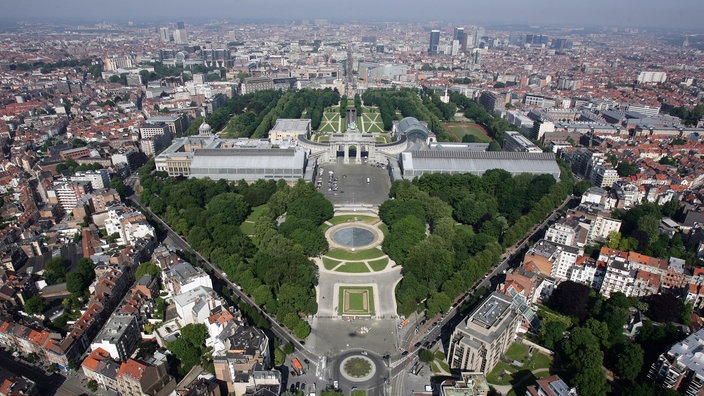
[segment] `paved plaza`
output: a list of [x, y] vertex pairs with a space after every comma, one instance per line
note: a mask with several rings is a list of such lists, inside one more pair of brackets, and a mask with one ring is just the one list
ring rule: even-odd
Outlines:
[[[376, 207], [387, 200], [391, 184], [387, 168], [367, 163], [355, 164], [357, 163], [343, 164], [342, 157], [335, 163], [326, 163], [319, 165], [323, 170], [322, 181], [322, 185], [318, 190], [335, 205], [371, 205]], [[334, 191], [330, 188], [328, 174], [332, 170], [337, 178], [337, 191]]]

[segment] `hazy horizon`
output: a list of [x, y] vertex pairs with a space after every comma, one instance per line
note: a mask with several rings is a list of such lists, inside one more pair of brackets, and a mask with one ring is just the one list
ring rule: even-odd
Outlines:
[[478, 4], [474, 1], [464, 0], [443, 0], [432, 2], [421, 2], [416, 0], [384, 2], [361, 0], [351, 3], [341, 3], [336, 1], [304, 0], [289, 2], [278, 0], [260, 0], [256, 2], [229, 0], [200, 0], [196, 2], [181, 0], [156, 0], [148, 1], [124, 0], [118, 3], [109, 3], [92, 0], [28, 0], [14, 3], [10, 7], [6, 2], [0, 6], [0, 18], [5, 21], [36, 20], [59, 21], [63, 20], [102, 21], [116, 21], [155, 22], [171, 20], [196, 21], [220, 19], [263, 21], [285, 21], [309, 19], [328, 19], [332, 21], [384, 21], [417, 22], [443, 21], [470, 24], [526, 24], [549, 25], [645, 27], [682, 30], [687, 29], [703, 30], [701, 16], [704, 12], [704, 3], [700, 0], [677, 0], [671, 3], [652, 0], [626, 0], [618, 1], [594, 0], [590, 2], [571, 3], [558, 0], [539, 0], [532, 2], [520, 0], [497, 0], [490, 4]]

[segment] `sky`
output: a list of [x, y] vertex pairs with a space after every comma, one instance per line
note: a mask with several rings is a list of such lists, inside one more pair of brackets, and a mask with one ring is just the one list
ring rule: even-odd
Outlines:
[[24, 0], [18, 1], [0, 0], [0, 18], [6, 20], [49, 19], [69, 19], [87, 21], [147, 21], [223, 19], [242, 20], [278, 20], [285, 21], [322, 18], [337, 21], [444, 21], [471, 24], [521, 24], [595, 26], [649, 27], [704, 30], [704, 1], [700, 0], [452, 0], [356, 0], [349, 1], [333, 0]]

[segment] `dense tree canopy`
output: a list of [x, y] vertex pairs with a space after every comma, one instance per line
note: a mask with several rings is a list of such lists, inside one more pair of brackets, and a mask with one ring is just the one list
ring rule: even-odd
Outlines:
[[[204, 179], [175, 179], [147, 171], [153, 166], [148, 164], [140, 173], [143, 190], [141, 198], [176, 231], [185, 236], [190, 244], [234, 280], [260, 304], [303, 339], [311, 330], [301, 316], [317, 312], [314, 290], [317, 281], [317, 268], [307, 257], [328, 251], [327, 242], [319, 225], [333, 216], [333, 206], [309, 183], [301, 182], [291, 188], [284, 182], [260, 181], [250, 185], [244, 182], [229, 184], [223, 180], [215, 181]], [[257, 220], [252, 240], [241, 232], [240, 226], [250, 212], [250, 205], [267, 202]]]
[[63, 259], [59, 258], [53, 258], [45, 263], [44, 268], [44, 277], [48, 285], [64, 282], [66, 280], [67, 264]]
[[487, 172], [482, 176], [467, 174], [427, 174], [412, 181], [394, 181], [390, 190], [391, 199], [379, 206], [379, 216], [390, 229], [383, 243], [384, 251], [395, 261], [403, 265], [404, 276], [396, 292], [400, 314], [408, 314], [417, 308], [420, 302], [424, 301], [430, 314], [444, 311], [458, 295], [465, 291], [496, 263], [503, 252], [501, 245], [511, 245], [524, 236], [534, 224], [544, 219], [573, 190], [570, 171], [565, 169], [565, 178], [558, 183], [551, 176], [526, 174], [513, 177], [505, 171], [496, 169]]
[[30, 315], [43, 313], [47, 307], [46, 300], [40, 296], [36, 295], [26, 300], [24, 307], [25, 312]]
[[146, 274], [150, 275], [154, 278], [159, 278], [161, 275], [161, 269], [157, 265], [150, 261], [146, 261], [148, 262], [141, 263], [138, 267], [135, 274], [135, 279], [139, 279]]
[[207, 327], [203, 324], [188, 324], [181, 329], [181, 335], [176, 340], [166, 343], [167, 349], [175, 354], [179, 361], [178, 373], [183, 376], [190, 371], [192, 367], [203, 362], [207, 362], [208, 357], [205, 354], [206, 350], [205, 341], [207, 337]]

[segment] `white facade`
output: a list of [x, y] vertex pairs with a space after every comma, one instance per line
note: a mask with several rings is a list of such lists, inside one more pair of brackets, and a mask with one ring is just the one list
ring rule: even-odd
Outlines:
[[641, 71], [637, 78], [637, 83], [662, 83], [666, 81], [667, 77], [666, 72], [646, 71]]
[[631, 295], [633, 288], [634, 280], [635, 276], [631, 272], [628, 262], [616, 259], [614, 259], [608, 263], [606, 272], [599, 292], [607, 298], [613, 293], [618, 292], [624, 293], [627, 297]]
[[119, 237], [117, 242], [128, 245], [134, 245], [140, 239], [150, 239], [156, 235], [154, 228], [149, 224], [141, 213], [132, 211], [125, 207], [120, 206], [110, 208], [107, 212], [107, 217], [105, 220], [106, 234], [110, 235], [117, 233]]
[[572, 267], [569, 272], [569, 280], [575, 282], [582, 283], [591, 286], [593, 285], [596, 272], [597, 268], [595, 265], [585, 263], [582, 265], [576, 265]]
[[184, 324], [206, 323], [210, 314], [211, 310], [222, 305], [221, 298], [210, 288], [206, 288], [201, 286], [182, 294], [177, 295], [173, 298], [178, 316], [181, 318]]
[[576, 246], [577, 236], [574, 228], [566, 224], [562, 223], [554, 223], [547, 230], [544, 238], [549, 241], [557, 243], [564, 245], [572, 246]]
[[200, 287], [203, 287], [213, 289], [212, 281], [209, 275], [201, 269], [193, 266], [189, 263], [186, 262], [180, 263], [170, 268], [170, 273], [168, 277], [167, 286], [173, 295], [183, 294]]
[[108, 187], [110, 184], [110, 178], [108, 170], [104, 169], [99, 169], [99, 170], [83, 172], [78, 172], [69, 179], [72, 181], [83, 181], [90, 182], [93, 189], [102, 189]]
[[568, 279], [568, 272], [576, 263], [579, 253], [571, 250], [564, 249], [560, 249], [553, 264], [551, 276], [557, 279]]
[[608, 236], [611, 232], [616, 232], [620, 231], [621, 221], [616, 219], [606, 218], [602, 216], [598, 216], [592, 221], [587, 240], [587, 244], [592, 244], [596, 242], [601, 242], [605, 241]]

